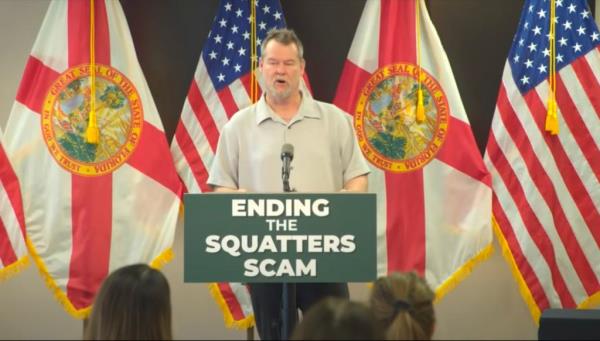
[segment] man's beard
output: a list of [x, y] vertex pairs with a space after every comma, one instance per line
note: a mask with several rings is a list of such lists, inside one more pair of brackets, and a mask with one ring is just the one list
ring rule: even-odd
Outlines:
[[289, 99], [293, 93], [292, 89], [294, 88], [288, 83], [288, 87], [283, 90], [278, 90], [275, 85], [276, 84], [272, 84], [269, 88], [268, 96], [269, 96], [274, 100], [279, 102], [282, 101]]

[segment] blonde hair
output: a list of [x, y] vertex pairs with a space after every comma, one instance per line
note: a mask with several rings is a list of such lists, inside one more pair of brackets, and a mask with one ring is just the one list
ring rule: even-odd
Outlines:
[[388, 340], [430, 340], [432, 336], [435, 322], [433, 303], [435, 295], [426, 282], [414, 272], [406, 273], [396, 273], [378, 279], [373, 286], [370, 299], [370, 304], [375, 317], [381, 328], [385, 329], [385, 335]]

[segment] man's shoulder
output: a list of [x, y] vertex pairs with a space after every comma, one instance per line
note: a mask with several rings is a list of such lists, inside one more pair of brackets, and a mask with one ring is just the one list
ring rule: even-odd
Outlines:
[[334, 122], [337, 124], [345, 124], [351, 119], [350, 115], [338, 107], [333, 104], [326, 102], [314, 100], [314, 105], [319, 112], [321, 113], [321, 117], [329, 121]]
[[229, 129], [234, 129], [237, 127], [247, 127], [248, 125], [256, 122], [256, 103], [246, 107], [236, 112], [225, 125]]
[[337, 118], [340, 117], [347, 117], [349, 113], [347, 113], [338, 107], [331, 103], [326, 102], [314, 99], [312, 99], [313, 104], [317, 109], [320, 112], [324, 115], [327, 115], [332, 116]]

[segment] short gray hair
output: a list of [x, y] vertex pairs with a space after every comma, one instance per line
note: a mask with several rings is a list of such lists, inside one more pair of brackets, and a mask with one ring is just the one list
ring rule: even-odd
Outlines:
[[302, 43], [294, 31], [295, 30], [284, 28], [274, 28], [269, 30], [266, 36], [261, 44], [261, 56], [263, 56], [265, 52], [265, 48], [268, 43], [272, 40], [287, 46], [287, 45], [294, 44], [296, 45], [298, 52], [298, 56], [300, 60], [303, 60], [303, 45]]

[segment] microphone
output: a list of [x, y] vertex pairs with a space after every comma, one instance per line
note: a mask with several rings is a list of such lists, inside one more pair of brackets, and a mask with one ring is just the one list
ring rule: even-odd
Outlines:
[[282, 168], [282, 176], [284, 191], [289, 193], [291, 190], [289, 184], [289, 179], [291, 167], [291, 161], [293, 160], [294, 150], [293, 145], [287, 143], [282, 146], [281, 152]]

